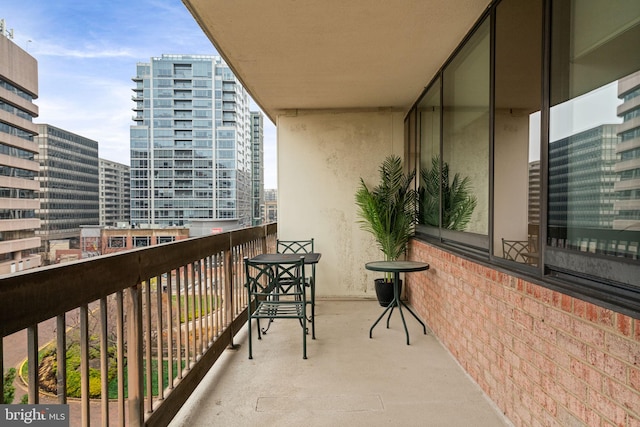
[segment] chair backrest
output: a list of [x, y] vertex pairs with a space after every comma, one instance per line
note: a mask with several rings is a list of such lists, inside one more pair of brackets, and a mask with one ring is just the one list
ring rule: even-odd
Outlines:
[[529, 241], [511, 240], [507, 240], [503, 238], [502, 240], [503, 258], [514, 261], [522, 263], [526, 263], [527, 259], [523, 255], [523, 253], [527, 253], [529, 250]]
[[[246, 286], [250, 297], [255, 296], [265, 296], [274, 292], [278, 292], [290, 294], [298, 289], [304, 289], [300, 285], [304, 283], [304, 258], [302, 257], [298, 260], [290, 263], [266, 264], [258, 262], [254, 262], [245, 257]], [[301, 296], [304, 300], [304, 291]], [[286, 288], [280, 290], [284, 285]]]
[[277, 240], [277, 247], [276, 249], [278, 253], [314, 253], [314, 239], [312, 238], [309, 240]]

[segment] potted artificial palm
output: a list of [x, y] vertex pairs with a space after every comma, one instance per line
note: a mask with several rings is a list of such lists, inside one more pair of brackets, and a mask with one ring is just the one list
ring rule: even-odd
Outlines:
[[[369, 188], [361, 177], [359, 187], [355, 195], [361, 229], [372, 233], [378, 246], [384, 255], [384, 259], [388, 261], [394, 261], [405, 255], [407, 250], [409, 239], [413, 233], [416, 220], [416, 212], [417, 192], [411, 187], [415, 174], [415, 170], [408, 173], [404, 173], [401, 160], [398, 156], [392, 155], [386, 158], [380, 167], [380, 182], [375, 188]], [[376, 292], [380, 305], [387, 306], [393, 299], [393, 280], [390, 273], [385, 278], [376, 280]]]

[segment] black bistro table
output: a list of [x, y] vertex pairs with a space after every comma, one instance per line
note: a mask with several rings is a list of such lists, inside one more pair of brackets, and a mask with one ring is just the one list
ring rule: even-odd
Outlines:
[[427, 263], [412, 261], [376, 261], [365, 264], [365, 268], [372, 271], [388, 272], [394, 274], [394, 279], [393, 283], [394, 289], [394, 298], [375, 322], [370, 329], [370, 338], [372, 338], [372, 333], [374, 328], [390, 309], [389, 316], [387, 320], [387, 328], [389, 328], [389, 321], [395, 307], [398, 307], [402, 320], [406, 335], [406, 344], [410, 345], [409, 334], [403, 314], [402, 307], [406, 308], [423, 327], [424, 334], [426, 335], [426, 326], [418, 317], [400, 298], [398, 286], [400, 273], [404, 273], [422, 271], [429, 269], [429, 264]]
[[304, 257], [304, 264], [318, 264], [321, 255], [320, 253], [266, 253], [257, 255], [251, 258], [251, 261], [258, 262], [264, 264], [281, 264], [294, 263], [300, 260], [300, 257]]

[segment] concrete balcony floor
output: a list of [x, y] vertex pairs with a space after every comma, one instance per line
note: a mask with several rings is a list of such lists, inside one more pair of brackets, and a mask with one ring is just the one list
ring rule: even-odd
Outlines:
[[172, 426], [294, 426], [458, 426], [491, 427], [511, 425], [472, 381], [428, 329], [424, 336], [421, 326], [405, 311], [405, 318], [409, 329], [411, 345], [407, 346], [401, 319], [396, 309], [391, 319], [390, 329], [386, 329], [385, 318], [373, 330], [373, 339], [369, 339], [369, 329], [383, 309], [373, 300], [330, 300], [316, 301], [316, 340], [308, 339], [308, 360], [302, 360], [302, 340], [299, 323], [295, 320], [281, 319], [274, 323], [261, 341], [254, 335], [253, 361], [248, 359], [246, 328], [236, 336], [237, 349], [227, 349], [171, 423]]

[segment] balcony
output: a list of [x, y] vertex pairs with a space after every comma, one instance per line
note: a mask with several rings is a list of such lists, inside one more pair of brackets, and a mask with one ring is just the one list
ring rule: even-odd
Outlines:
[[[248, 360], [245, 343], [247, 302], [243, 284], [242, 258], [274, 249], [277, 228], [274, 224], [98, 257], [59, 266], [36, 269], [0, 278], [0, 296], [4, 307], [0, 314], [0, 366], [6, 369], [18, 365], [23, 355], [28, 358], [29, 403], [69, 403], [72, 425], [169, 425], [205, 425], [215, 419], [218, 425], [294, 424], [341, 425], [352, 423], [411, 425], [419, 419], [442, 425], [508, 425], [431, 332], [425, 336], [412, 318], [407, 318], [412, 344], [407, 347], [398, 314], [392, 318], [390, 330], [379, 324], [369, 340], [367, 330], [382, 310], [374, 300], [319, 300], [317, 311], [317, 340], [308, 340], [309, 360], [302, 360], [298, 324], [279, 320], [261, 342], [255, 341], [254, 360]], [[74, 335], [79, 337], [81, 364], [79, 368], [81, 396], [97, 393], [107, 397], [109, 366], [116, 366], [117, 399], [67, 399], [69, 372], [59, 368], [53, 392], [47, 395], [35, 392], [40, 379], [35, 368], [40, 348], [56, 349], [54, 358], [64, 358]], [[156, 391], [152, 379], [164, 376], [174, 379]], [[97, 371], [104, 380], [95, 381]], [[23, 394], [18, 386], [17, 401]]]

